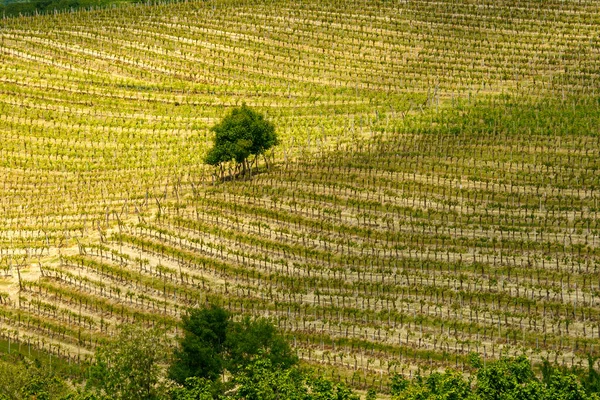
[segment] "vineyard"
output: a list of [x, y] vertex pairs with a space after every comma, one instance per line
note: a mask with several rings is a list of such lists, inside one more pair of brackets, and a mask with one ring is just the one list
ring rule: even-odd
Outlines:
[[[0, 328], [3, 339], [43, 349], [70, 360], [86, 360], [98, 343], [113, 336], [120, 325], [133, 322], [169, 327], [176, 335], [181, 314], [190, 306], [218, 303], [235, 313], [273, 317], [303, 359], [354, 385], [385, 387], [389, 371], [410, 375], [419, 368], [464, 367], [468, 352], [478, 351], [485, 360], [524, 353], [538, 361], [544, 358], [569, 366], [584, 363], [588, 354], [600, 355], [600, 2], [513, 0], [501, 2], [359, 1], [318, 2], [211, 0], [137, 5], [0, 19], [0, 208]], [[226, 167], [224, 176], [201, 161], [211, 144], [210, 128], [233, 106], [244, 103], [264, 114], [276, 127], [282, 144], [256, 162], [251, 177], [236, 176], [233, 164]]]

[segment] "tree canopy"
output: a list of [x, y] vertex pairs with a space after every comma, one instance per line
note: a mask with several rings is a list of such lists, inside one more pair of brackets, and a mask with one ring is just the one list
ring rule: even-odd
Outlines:
[[235, 373], [249, 365], [260, 351], [262, 357], [268, 360], [276, 369], [287, 369], [293, 366], [297, 362], [297, 358], [293, 353], [288, 343], [271, 322], [263, 318], [253, 320], [247, 317], [238, 323], [231, 323], [227, 332], [226, 346], [228, 353], [228, 365], [227, 367], [230, 372]]
[[284, 338], [276, 329], [270, 321], [264, 318], [251, 319], [247, 317], [238, 322], [233, 320], [228, 312], [217, 306], [201, 309], [190, 309], [187, 315], [183, 317], [183, 326], [184, 334], [180, 341], [180, 346], [174, 351], [174, 361], [170, 368], [169, 374], [172, 379], [183, 384], [187, 378], [196, 377], [214, 380], [226, 369], [232, 373], [236, 373], [252, 363], [259, 353], [275, 367], [281, 369], [287, 369], [297, 363], [297, 358]]
[[269, 149], [279, 143], [278, 138], [276, 134], [274, 125], [268, 121], [260, 114], [243, 104], [242, 106], [232, 109], [230, 113], [225, 116], [222, 121], [210, 129], [215, 133], [214, 140], [214, 145], [209, 151], [205, 158], [205, 162], [210, 165], [217, 166], [225, 162], [234, 161], [238, 164], [243, 166], [245, 170], [248, 169], [248, 157], [251, 155], [257, 156], [263, 154]]
[[208, 308], [196, 309], [190, 309], [187, 314], [182, 318], [184, 334], [179, 343], [180, 345], [174, 352], [174, 362], [171, 366], [169, 372], [170, 377], [180, 383], [184, 383], [187, 378], [194, 377], [204, 378], [212, 380], [217, 378], [221, 373], [225, 365], [224, 352], [224, 343], [226, 338], [230, 315], [227, 311], [219, 307], [213, 306]]
[[160, 383], [161, 369], [160, 365], [166, 361], [167, 345], [163, 332], [158, 329], [150, 329], [136, 325], [126, 325], [121, 328], [117, 340], [105, 344], [96, 349], [95, 360], [91, 367], [90, 376], [86, 386], [101, 398], [120, 399], [126, 400], [133, 399], [144, 399], [148, 400], [164, 398], [165, 390]]

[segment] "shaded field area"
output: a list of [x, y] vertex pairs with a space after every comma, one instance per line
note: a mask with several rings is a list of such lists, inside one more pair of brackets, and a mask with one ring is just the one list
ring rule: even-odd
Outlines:
[[112, 6], [112, 7], [126, 3], [140, 3], [136, 0], [4, 0], [0, 2], [0, 14], [4, 17], [12, 17], [61, 13], [70, 12], [81, 9], [97, 9]]

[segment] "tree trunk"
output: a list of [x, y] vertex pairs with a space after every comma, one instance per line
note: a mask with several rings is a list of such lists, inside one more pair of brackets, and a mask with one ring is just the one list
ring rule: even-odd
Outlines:
[[247, 158], [244, 161], [245, 168], [247, 171], [249, 175], [249, 177], [252, 177], [252, 173], [251, 166]]

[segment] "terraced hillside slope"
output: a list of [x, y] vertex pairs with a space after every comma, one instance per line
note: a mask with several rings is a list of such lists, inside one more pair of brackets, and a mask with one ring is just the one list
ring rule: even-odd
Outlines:
[[[462, 365], [468, 352], [477, 351], [487, 358], [524, 352], [538, 360], [545, 356], [570, 365], [597, 353], [600, 335], [599, 132], [600, 1], [412, 2], [256, 2], [221, 0], [149, 5], [0, 20], [0, 203], [1, 327], [4, 337], [36, 345], [63, 356], [84, 358], [122, 323], [165, 324], [174, 330], [184, 307], [216, 301], [239, 314], [270, 315], [287, 333], [302, 357], [355, 384], [384, 385], [388, 371], [408, 373], [418, 367]], [[261, 159], [252, 178], [220, 182], [215, 171], [201, 164], [210, 143], [210, 128], [230, 107], [243, 102], [263, 113], [276, 127], [283, 143], [270, 155], [270, 170]]]

